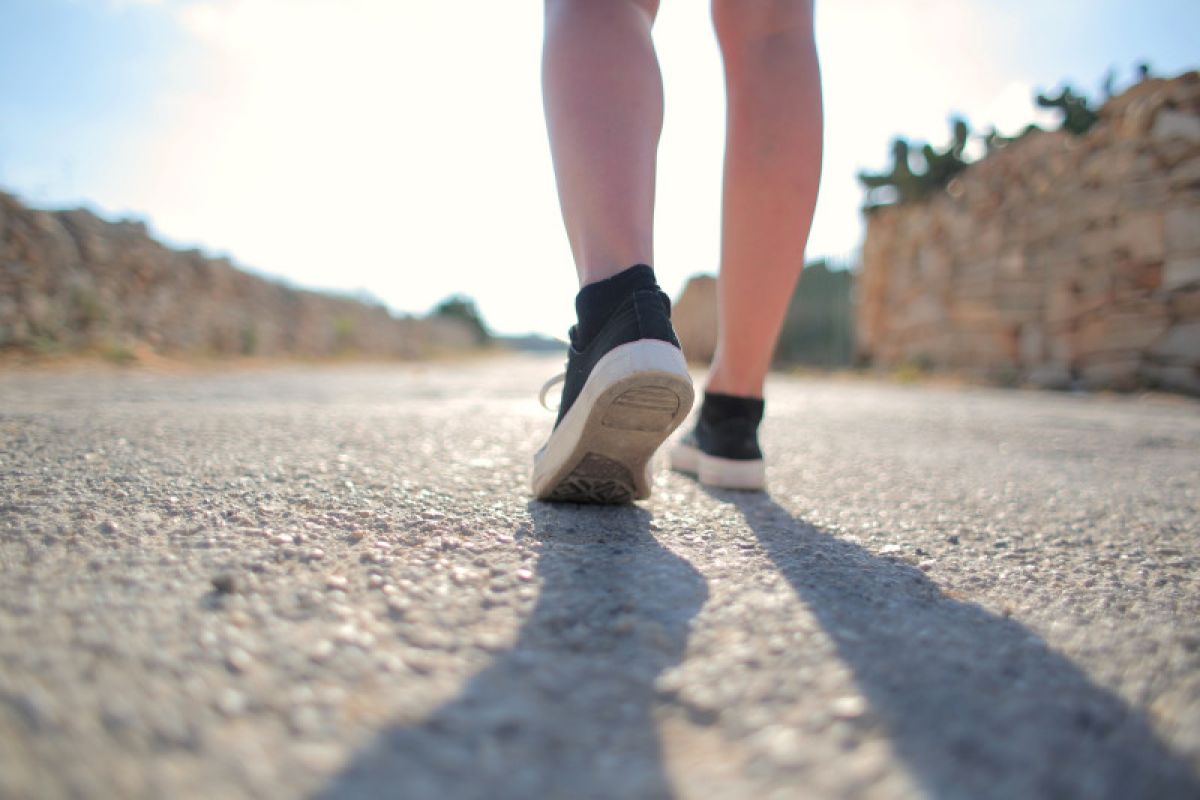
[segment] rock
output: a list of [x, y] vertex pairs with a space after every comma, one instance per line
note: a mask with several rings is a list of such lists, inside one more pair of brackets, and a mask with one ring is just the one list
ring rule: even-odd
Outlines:
[[1175, 325], [1151, 349], [1151, 354], [1158, 358], [1195, 365], [1200, 365], [1200, 321], [1194, 321]]
[[1039, 388], [1057, 390], [1066, 390], [1072, 387], [1072, 380], [1069, 368], [1063, 364], [1042, 364], [1029, 371], [1026, 378], [1029, 383]]
[[231, 573], [222, 573], [212, 578], [211, 582], [214, 590], [219, 594], [233, 594], [239, 591], [239, 584], [237, 578]]
[[253, 663], [253, 658], [247, 651], [239, 647], [235, 647], [230, 649], [226, 655], [225, 662], [226, 666], [231, 672], [240, 673], [246, 672]]
[[233, 717], [241, 715], [246, 710], [247, 702], [245, 696], [240, 692], [231, 688], [226, 688], [220, 692], [215, 701], [215, 707], [224, 715], [228, 717]]
[[1195, 114], [1163, 108], [1156, 116], [1149, 135], [1154, 139], [1182, 139], [1193, 144], [1200, 144], [1200, 117]]
[[1200, 282], [1200, 254], [1191, 256], [1177, 256], [1168, 258], [1163, 268], [1161, 287], [1165, 290], [1169, 291]]
[[1157, 389], [1200, 395], [1200, 367], [1194, 365], [1190, 366], [1155, 364], [1151, 363], [1141, 365], [1141, 373], [1147, 384]]
[[137, 221], [108, 222], [83, 209], [49, 212], [28, 209], [11, 196], [0, 194], [0, 292], [8, 301], [0, 309], [0, 344], [31, 348], [48, 339], [61, 346], [111, 349], [115, 353], [144, 352], [238, 356], [327, 356], [345, 353], [410, 358], [441, 349], [476, 348], [475, 333], [463, 321], [437, 317], [420, 319], [394, 316], [383, 306], [334, 295], [295, 289], [241, 271], [225, 258], [209, 258], [197, 251], [175, 251], [150, 238], [145, 225]]
[[856, 340], [862, 362], [893, 370], [909, 365], [1055, 389], [1074, 387], [1134, 389], [1142, 385], [1182, 387], [1192, 385], [1185, 373], [1167, 370], [1160, 375], [1141, 369], [1141, 365], [1186, 366], [1196, 357], [1192, 333], [1181, 325], [1197, 318], [1193, 293], [1200, 281], [1200, 86], [1193, 72], [1175, 78], [1141, 82], [1105, 104], [1098, 125], [1084, 138], [1061, 133], [1028, 136], [973, 164], [957, 178], [955, 191], [869, 213], [856, 287]]
[[1080, 369], [1080, 379], [1082, 387], [1091, 390], [1106, 390], [1131, 391], [1139, 385], [1141, 359], [1136, 356], [1119, 356], [1089, 361]]
[[832, 703], [830, 709], [832, 716], [837, 719], [847, 720], [856, 719], [864, 715], [867, 709], [867, 705], [865, 699], [860, 696], [854, 695], [836, 698]]
[[1200, 205], [1172, 208], [1166, 212], [1165, 221], [1166, 244], [1168, 251], [1172, 254], [1200, 254]]
[[9, 694], [7, 698], [0, 694], [0, 700], [8, 700], [10, 706], [16, 710], [29, 728], [36, 731], [45, 731], [55, 728], [60, 725], [62, 721], [59, 709], [53, 697], [46, 691], [38, 687], [34, 687], [25, 692]]
[[708, 364], [714, 355], [717, 342], [717, 281], [714, 276], [698, 275], [689, 279], [672, 309], [672, 321], [686, 357], [691, 363]]
[[1137, 261], [1149, 261], [1162, 260], [1166, 254], [1166, 249], [1163, 213], [1159, 209], [1124, 213], [1119, 219], [1114, 236], [1116, 247]]

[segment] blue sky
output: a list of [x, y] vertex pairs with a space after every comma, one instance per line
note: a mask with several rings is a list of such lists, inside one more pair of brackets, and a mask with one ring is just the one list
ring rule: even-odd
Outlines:
[[[424, 311], [449, 293], [474, 295], [490, 324], [503, 331], [563, 334], [571, 319], [574, 278], [555, 200], [539, 96], [540, 2], [499, 0], [0, 0], [0, 186], [39, 206], [89, 205], [106, 214], [142, 216], [166, 240], [233, 256], [244, 267], [307, 286], [369, 291], [399, 311]], [[861, 243], [857, 169], [884, 167], [893, 135], [944, 142], [950, 113], [966, 113], [978, 130], [994, 123], [1011, 132], [1037, 117], [1029, 96], [1067, 80], [1094, 95], [1109, 66], [1127, 83], [1136, 62], [1146, 58], [1160, 75], [1200, 66], [1200, 3], [1099, 0], [818, 0], [818, 35], [826, 97], [826, 155], [822, 190], [808, 255], [848, 258]], [[723, 110], [719, 61], [703, 1], [664, 0], [655, 34], [666, 83], [667, 115], [660, 155], [656, 266], [665, 288], [674, 295], [690, 274], [716, 269]]]

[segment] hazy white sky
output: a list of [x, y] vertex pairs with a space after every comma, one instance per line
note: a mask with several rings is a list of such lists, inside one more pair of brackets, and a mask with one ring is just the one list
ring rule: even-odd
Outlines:
[[[451, 292], [474, 296], [488, 322], [499, 331], [564, 334], [573, 314], [574, 275], [558, 212], [542, 117], [539, 83], [541, 2], [523, 0], [0, 0], [0, 113], [0, 186], [38, 204], [90, 203], [106, 213], [143, 215], [161, 237], [232, 255], [239, 264], [307, 286], [367, 290], [398, 310], [424, 311]], [[1068, 79], [1093, 94], [1105, 70], [1115, 65], [1125, 83], [1139, 58], [1170, 74], [1197, 65], [1192, 33], [1200, 28], [1200, 3], [1056, 0], [1052, 3], [990, 0], [827, 0], [818, 3], [818, 32], [826, 100], [826, 155], [823, 185], [808, 256], [848, 257], [862, 239], [856, 170], [885, 167], [892, 135], [945, 142], [951, 112], [965, 113], [978, 130], [993, 124], [1012, 132], [1035, 118], [1030, 95]], [[666, 86], [667, 117], [660, 153], [656, 267], [664, 287], [674, 296], [690, 274], [716, 269], [723, 114], [721, 64], [702, 0], [664, 0], [655, 33]]]

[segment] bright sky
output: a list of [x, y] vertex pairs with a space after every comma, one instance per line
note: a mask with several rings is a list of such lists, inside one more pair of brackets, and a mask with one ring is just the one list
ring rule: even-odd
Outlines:
[[[39, 206], [90, 205], [105, 214], [143, 216], [166, 241], [231, 255], [245, 268], [310, 287], [368, 291], [398, 311], [424, 312], [451, 292], [474, 296], [489, 325], [504, 333], [535, 331], [562, 336], [572, 320], [575, 279], [557, 205], [542, 116], [539, 82], [541, 2], [522, 0], [0, 0], [0, 186]], [[818, 30], [826, 104], [826, 156], [821, 196], [807, 256], [851, 257], [862, 241], [857, 169], [886, 167], [890, 140], [896, 133], [941, 144], [949, 138], [948, 115], [965, 112], [977, 131], [993, 124], [1010, 133], [1036, 118], [1030, 95], [1066, 80], [1094, 95], [1107, 68], [1117, 67], [1123, 87], [1142, 58], [1164, 75], [1199, 66], [1200, 3], [1193, 0], [817, 0]], [[720, 62], [704, 1], [664, 0], [655, 33], [666, 86], [666, 123], [660, 151], [655, 264], [662, 284], [674, 296], [690, 274], [716, 269], [723, 115]]]

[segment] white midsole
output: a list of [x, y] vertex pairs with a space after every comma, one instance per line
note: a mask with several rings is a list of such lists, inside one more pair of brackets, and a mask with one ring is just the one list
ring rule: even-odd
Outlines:
[[670, 451], [670, 465], [672, 469], [696, 476], [702, 484], [719, 488], [742, 489], [765, 489], [765, 465], [762, 459], [748, 460], [728, 459], [709, 455], [698, 449], [680, 441]]
[[[686, 391], [686, 403], [682, 406], [677, 420], [671, 430], [686, 416], [691, 404], [691, 381], [686, 362], [680, 349], [665, 341], [643, 339], [616, 347], [597, 362], [579, 395], [541, 450], [535, 455], [531, 489], [537, 497], [559, 478], [564, 465], [578, 457], [578, 448], [598, 401], [605, 392], [618, 383], [632, 377], [644, 376], [649, 380], [667, 378]], [[642, 483], [639, 494], [648, 491], [650, 464], [648, 460], [636, 477]], [[664, 440], [671, 431], [663, 432]]]

